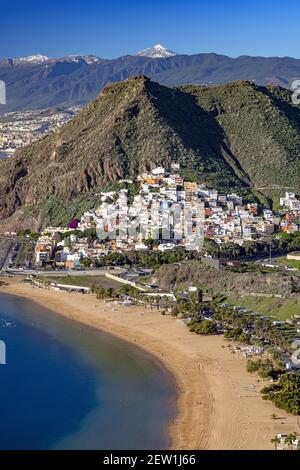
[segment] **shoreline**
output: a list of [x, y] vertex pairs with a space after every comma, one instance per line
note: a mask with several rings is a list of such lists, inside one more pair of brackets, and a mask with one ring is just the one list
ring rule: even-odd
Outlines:
[[[188, 329], [169, 316], [162, 316], [159, 312], [138, 306], [127, 307], [98, 301], [95, 296], [40, 289], [21, 283], [19, 278], [4, 279], [9, 285], [0, 287], [0, 292], [29, 299], [60, 315], [100, 330], [135, 345], [155, 357], [160, 363], [175, 379], [177, 395], [176, 416], [169, 429], [171, 449], [185, 450], [192, 449], [252, 450], [273, 449], [270, 440], [277, 433], [288, 433], [296, 430], [296, 418], [275, 408], [272, 403], [263, 401], [259, 392], [264, 383], [257, 384], [256, 379], [246, 372], [246, 360], [238, 354], [232, 354], [222, 337], [201, 337], [188, 331]], [[270, 417], [275, 412], [281, 419], [275, 420]]]

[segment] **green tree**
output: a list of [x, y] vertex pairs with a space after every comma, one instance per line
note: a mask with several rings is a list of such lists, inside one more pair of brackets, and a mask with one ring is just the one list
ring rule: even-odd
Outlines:
[[152, 251], [154, 247], [159, 245], [160, 241], [159, 240], [151, 239], [153, 238], [149, 238], [145, 240], [144, 239], [144, 244], [149, 248], [150, 248]]
[[284, 441], [285, 443], [286, 444], [287, 444], [289, 449], [291, 450], [293, 447], [293, 443], [296, 441], [297, 437], [296, 433], [291, 433], [287, 435]]
[[200, 322], [191, 322], [189, 325], [190, 331], [194, 332], [201, 335], [213, 335], [217, 333], [217, 325], [215, 321], [209, 320], [205, 320]]
[[249, 359], [247, 362], [247, 372], [251, 373], [252, 374], [258, 371], [261, 365], [261, 361], [257, 361]]
[[279, 444], [280, 444], [280, 440], [278, 436], [275, 436], [275, 437], [271, 439], [271, 443], [273, 443], [275, 448], [276, 451]]
[[106, 289], [101, 286], [97, 286], [96, 291], [96, 298], [99, 300], [101, 300], [107, 297], [107, 294]]
[[300, 416], [300, 374], [299, 372], [296, 374], [287, 373], [281, 376], [279, 382], [263, 388], [261, 392], [263, 396], [263, 399], [272, 401], [276, 407], [284, 410], [296, 416]]
[[108, 288], [107, 290], [107, 294], [109, 298], [112, 298], [114, 295], [114, 289], [112, 288]]
[[86, 268], [87, 268], [91, 267], [92, 263], [92, 260], [89, 258], [85, 258], [81, 261], [81, 265]]

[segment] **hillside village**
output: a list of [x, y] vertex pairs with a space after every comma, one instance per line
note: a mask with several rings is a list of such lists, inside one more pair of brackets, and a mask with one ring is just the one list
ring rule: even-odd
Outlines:
[[[235, 193], [228, 194], [222, 193], [203, 184], [185, 180], [180, 174], [180, 164], [173, 164], [170, 171], [162, 167], [155, 168], [150, 172], [139, 175], [136, 181], [128, 180], [119, 181], [121, 189], [102, 192], [100, 206], [85, 212], [80, 219], [73, 219], [67, 227], [46, 227], [36, 243], [36, 263], [39, 267], [53, 259], [60, 266], [72, 269], [79, 268], [83, 260], [87, 258], [94, 262], [100, 257], [111, 252], [138, 251], [148, 251], [152, 249], [163, 252], [179, 247], [192, 250], [201, 250], [204, 238], [212, 240], [219, 245], [231, 242], [241, 246], [247, 241], [265, 239], [277, 233], [293, 233], [299, 231], [300, 209], [300, 200], [292, 193], [287, 193], [280, 200], [281, 212], [277, 214], [255, 202], [245, 202], [242, 196]], [[96, 230], [98, 236], [91, 241], [87, 234]]]

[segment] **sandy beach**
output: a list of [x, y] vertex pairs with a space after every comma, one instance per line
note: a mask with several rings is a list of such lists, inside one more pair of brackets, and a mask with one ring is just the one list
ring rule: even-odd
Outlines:
[[[157, 311], [135, 306], [126, 307], [98, 301], [94, 296], [39, 289], [23, 283], [17, 278], [4, 279], [10, 285], [0, 288], [0, 292], [28, 298], [46, 307], [54, 312], [107, 332], [136, 345], [155, 356], [176, 379], [178, 390], [177, 416], [170, 429], [172, 449], [214, 449], [251, 450], [272, 449], [271, 438], [278, 433], [288, 433], [298, 430], [296, 418], [276, 409], [272, 403], [263, 401], [259, 392], [263, 384], [257, 382], [257, 377], [249, 375], [246, 371], [246, 359], [239, 354], [233, 354], [228, 347], [228, 343], [220, 337], [203, 337], [189, 332], [187, 328], [169, 316], [164, 316]], [[277, 414], [279, 419], [272, 419], [273, 412]]]

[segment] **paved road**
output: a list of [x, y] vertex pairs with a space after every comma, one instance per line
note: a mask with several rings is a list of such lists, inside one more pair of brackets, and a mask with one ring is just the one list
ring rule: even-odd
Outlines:
[[124, 271], [124, 269], [116, 267], [114, 270], [110, 269], [102, 268], [87, 270], [75, 270], [77, 271], [67, 270], [48, 271], [29, 269], [24, 270], [22, 269], [7, 269], [7, 273], [8, 272], [12, 274], [23, 275], [34, 275], [57, 276], [83, 276], [81, 275], [88, 276], [104, 276], [105, 273], [118, 274]]
[[15, 241], [14, 243], [13, 241], [10, 246], [8, 248], [7, 254], [3, 264], [2, 263], [1, 271], [6, 271], [8, 268], [12, 258], [14, 248], [16, 245]]

